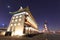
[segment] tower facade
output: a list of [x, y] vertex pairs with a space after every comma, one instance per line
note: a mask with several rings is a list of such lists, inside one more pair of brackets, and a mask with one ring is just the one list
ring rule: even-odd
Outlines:
[[31, 34], [35, 32], [33, 31], [38, 31], [38, 27], [36, 22], [35, 21], [28, 8], [28, 7], [24, 9], [23, 9], [21, 6], [19, 10], [15, 12], [10, 12], [15, 15], [12, 16], [12, 17], [9, 25], [7, 31], [5, 35], [16, 36], [18, 35], [19, 36], [26, 34]]
[[44, 22], [43, 31], [44, 33], [48, 33], [49, 31], [47, 24], [47, 21]]

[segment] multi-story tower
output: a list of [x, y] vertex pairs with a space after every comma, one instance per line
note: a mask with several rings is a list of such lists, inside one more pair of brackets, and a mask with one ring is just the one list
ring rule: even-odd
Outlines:
[[26, 34], [30, 34], [36, 32], [34, 31], [38, 31], [38, 27], [37, 24], [34, 19], [32, 15], [31, 14], [31, 13], [28, 8], [28, 7], [24, 9], [21, 7], [20, 8], [18, 11], [14, 12], [9, 12], [12, 14], [14, 14], [12, 17], [9, 25], [7, 31], [5, 35], [9, 35], [14, 36], [18, 35], [19, 36]]
[[49, 33], [49, 30], [47, 25], [47, 21], [44, 22], [43, 32], [45, 33]]

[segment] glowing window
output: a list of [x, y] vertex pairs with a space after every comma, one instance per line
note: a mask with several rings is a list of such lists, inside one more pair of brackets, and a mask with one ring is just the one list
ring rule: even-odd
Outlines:
[[27, 11], [26, 14], [28, 15]]
[[14, 21], [17, 22], [17, 19]]
[[20, 25], [20, 23], [17, 24]]
[[13, 25], [16, 26], [16, 24]]
[[14, 20], [11, 21], [14, 22]]
[[30, 28], [26, 27], [24, 28], [27, 30]]
[[15, 17], [18, 18], [18, 16]]
[[13, 24], [10, 25], [13, 26]]
[[15, 19], [15, 17], [12, 18]]
[[18, 16], [21, 17], [22, 17], [22, 15]]
[[21, 21], [21, 19], [18, 20]]

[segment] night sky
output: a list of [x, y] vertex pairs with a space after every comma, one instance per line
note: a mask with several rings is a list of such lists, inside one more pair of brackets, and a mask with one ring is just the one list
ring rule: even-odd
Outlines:
[[29, 6], [30, 10], [36, 21], [39, 27], [39, 30], [42, 30], [43, 26], [45, 20], [47, 20], [48, 28], [51, 30], [60, 30], [60, 0], [0, 0], [0, 25], [1, 27], [3, 23], [4, 24], [8, 26], [11, 18], [12, 16], [13, 15], [8, 13], [10, 12], [14, 12], [18, 10], [20, 6], [24, 7], [25, 8], [27, 6]]

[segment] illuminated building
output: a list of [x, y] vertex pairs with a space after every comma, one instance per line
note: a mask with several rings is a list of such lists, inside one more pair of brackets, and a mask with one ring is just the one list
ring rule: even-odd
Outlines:
[[44, 34], [45, 33], [49, 33], [49, 30], [47, 25], [47, 21], [45, 21], [43, 29]]
[[5, 34], [6, 36], [10, 36], [8, 35], [13, 36], [19, 36], [27, 34], [32, 34], [36, 31], [37, 32], [38, 31], [38, 27], [37, 24], [34, 19], [32, 15], [31, 14], [31, 13], [28, 8], [28, 7], [24, 9], [21, 7], [20, 8], [18, 11], [14, 12], [9, 12], [12, 14], [14, 14], [12, 17], [9, 25], [6, 33]]
[[0, 28], [0, 35], [5, 35], [6, 30], [8, 29], [6, 28]]

